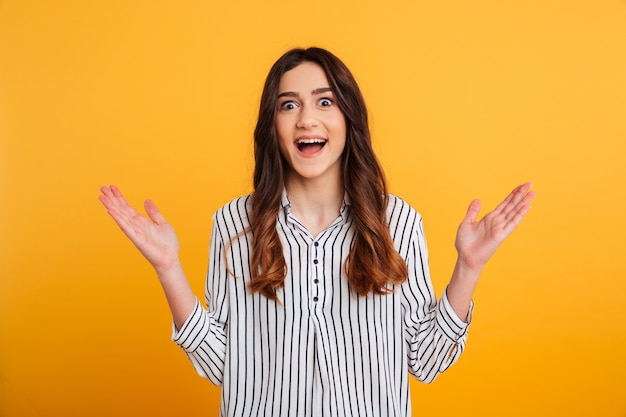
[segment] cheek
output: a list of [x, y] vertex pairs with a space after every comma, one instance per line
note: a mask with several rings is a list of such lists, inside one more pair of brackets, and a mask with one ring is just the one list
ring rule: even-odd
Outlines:
[[274, 127], [276, 135], [280, 143], [281, 142], [282, 143], [288, 132], [287, 133], [286, 124], [283, 122], [285, 121], [280, 118], [275, 118], [274, 121]]
[[279, 139], [278, 147], [279, 149], [280, 154], [283, 158], [287, 158], [287, 149], [285, 143], [281, 140]]
[[284, 123], [282, 126], [275, 118], [275, 132], [278, 143], [278, 147], [281, 155], [285, 157], [287, 151], [287, 147], [290, 141], [288, 139], [287, 133], [285, 130]]
[[288, 132], [288, 118], [283, 115], [281, 116], [275, 116], [274, 119], [274, 126], [277, 136], [281, 137], [281, 136], [285, 137]]
[[347, 132], [345, 118], [342, 113], [336, 117], [333, 123], [333, 129], [336, 133], [338, 135], [345, 137]]

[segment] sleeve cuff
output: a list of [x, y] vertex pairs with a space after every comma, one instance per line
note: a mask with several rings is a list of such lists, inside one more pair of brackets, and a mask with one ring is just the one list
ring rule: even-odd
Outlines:
[[471, 322], [474, 305], [473, 301], [471, 301], [466, 323], [456, 314], [447, 297], [447, 289], [445, 290], [438, 304], [438, 311], [437, 320], [440, 327], [443, 331], [451, 340], [458, 341], [464, 337]]
[[194, 352], [202, 342], [209, 331], [209, 321], [199, 301], [196, 298], [196, 306], [179, 331], [173, 322], [172, 325], [172, 341], [173, 341], [187, 352]]

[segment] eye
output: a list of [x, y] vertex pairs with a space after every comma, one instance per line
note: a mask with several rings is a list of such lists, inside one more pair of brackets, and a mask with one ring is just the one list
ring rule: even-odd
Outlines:
[[291, 101], [285, 101], [279, 105], [279, 108], [282, 110], [292, 110], [296, 108], [297, 108], [297, 106], [295, 102]]
[[333, 104], [333, 100], [329, 98], [321, 98], [318, 103], [320, 106], [324, 107], [328, 107], [332, 105]]

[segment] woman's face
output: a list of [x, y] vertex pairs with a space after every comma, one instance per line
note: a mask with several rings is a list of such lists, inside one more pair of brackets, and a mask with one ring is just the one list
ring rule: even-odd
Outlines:
[[319, 65], [309, 62], [304, 62], [283, 75], [279, 84], [277, 106], [274, 120], [281, 153], [289, 165], [288, 180], [336, 180], [341, 178], [341, 158], [346, 142], [346, 128], [345, 117], [336, 102], [324, 72]]

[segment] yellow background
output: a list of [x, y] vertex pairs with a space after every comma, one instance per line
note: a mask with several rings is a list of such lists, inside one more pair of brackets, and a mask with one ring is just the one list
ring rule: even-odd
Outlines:
[[617, 0], [445, 1], [319, 1], [315, 2], [245, 1], [32, 1], [2, 0], [0, 12], [0, 416], [62, 416], [217, 415], [220, 390], [197, 376], [181, 351], [170, 340], [170, 317], [153, 271], [119, 231], [97, 200], [99, 185], [117, 183], [136, 207], [146, 198], [154, 199], [179, 233], [185, 267], [196, 293], [202, 294], [212, 214], [220, 205], [251, 190], [252, 134], [263, 80], [272, 62], [289, 47], [319, 45], [336, 52], [356, 74], [370, 107], [375, 146], [387, 173], [392, 192], [406, 199], [424, 215], [435, 288], [441, 294], [454, 264], [454, 232], [472, 198], [480, 197], [490, 209], [518, 182], [533, 181], [538, 195], [532, 211], [487, 268], [475, 296], [476, 306], [468, 347], [460, 361], [432, 385], [412, 384], [415, 416], [626, 416], [626, 2]]

